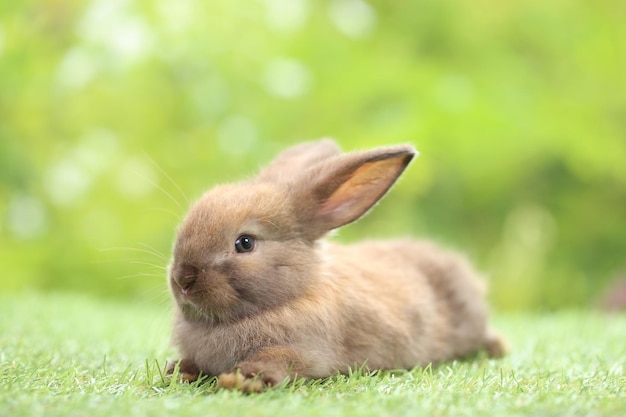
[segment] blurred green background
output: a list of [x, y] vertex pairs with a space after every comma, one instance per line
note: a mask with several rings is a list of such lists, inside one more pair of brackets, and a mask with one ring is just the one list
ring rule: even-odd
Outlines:
[[342, 230], [338, 240], [407, 235], [426, 236], [468, 253], [490, 279], [492, 303], [499, 309], [549, 309], [590, 305], [626, 265], [626, 2], [568, 0], [445, 0], [390, 1], [338, 0], [167, 0], [151, 1], [97, 0], [25, 0], [0, 2], [0, 291], [64, 290], [89, 292], [104, 296], [161, 300], [168, 296], [164, 277], [175, 229], [190, 202], [212, 184], [249, 177], [283, 148], [299, 141], [332, 135], [346, 150], [410, 141], [422, 152], [396, 188], [366, 219]]

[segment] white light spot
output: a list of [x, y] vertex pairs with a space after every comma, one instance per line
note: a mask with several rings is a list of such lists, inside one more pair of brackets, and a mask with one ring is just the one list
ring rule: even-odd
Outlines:
[[19, 239], [33, 239], [43, 234], [47, 228], [47, 216], [45, 208], [40, 200], [32, 196], [20, 194], [13, 197], [10, 201], [7, 208], [7, 224], [9, 232], [15, 237]]
[[88, 51], [82, 48], [76, 47], [70, 49], [63, 57], [57, 69], [56, 77], [58, 82], [64, 87], [79, 89], [83, 87], [92, 80], [98, 71], [96, 63], [97, 61]]
[[267, 19], [271, 28], [278, 31], [287, 32], [292, 32], [299, 29], [304, 25], [309, 14], [309, 6], [307, 0], [264, 0], [267, 10]]
[[100, 174], [117, 159], [118, 143], [116, 136], [107, 130], [94, 130], [87, 134], [75, 147], [70, 149], [61, 157], [52, 163], [44, 176], [44, 186], [52, 202], [57, 205], [66, 206], [76, 205], [86, 192], [96, 176]]
[[187, 31], [194, 20], [194, 12], [193, 7], [194, 3], [190, 1], [182, 1], [162, 0], [157, 2], [157, 9], [160, 16], [164, 23], [165, 28], [172, 33], [183, 33]]
[[218, 141], [221, 148], [225, 153], [236, 155], [244, 154], [249, 151], [257, 140], [257, 130], [254, 124], [247, 118], [240, 116], [232, 116], [227, 119], [219, 126], [217, 134]]
[[329, 10], [330, 19], [340, 31], [351, 38], [361, 38], [372, 32], [376, 24], [377, 16], [375, 11], [369, 4], [362, 0], [336, 0], [331, 3]]
[[140, 55], [148, 50], [152, 41], [149, 27], [144, 21], [138, 18], [127, 18], [118, 24], [116, 28], [109, 32], [110, 40], [110, 44], [111, 49], [121, 55], [129, 56], [130, 57]]
[[74, 161], [68, 158], [55, 163], [50, 167], [45, 175], [44, 184], [52, 202], [55, 204], [63, 206], [69, 206], [77, 204], [79, 200], [87, 190], [91, 182], [91, 176], [79, 165]]
[[265, 86], [269, 92], [281, 98], [292, 99], [305, 95], [310, 90], [312, 82], [310, 73], [307, 67], [298, 61], [292, 59], [280, 58], [271, 61], [265, 73]]
[[71, 157], [87, 171], [94, 175], [99, 174], [107, 168], [111, 166], [118, 157], [118, 149], [119, 145], [117, 136], [112, 132], [104, 129], [97, 129], [91, 131], [83, 137], [80, 143], [71, 151]]
[[134, 61], [149, 53], [154, 41], [152, 31], [142, 18], [132, 15], [127, 9], [128, 2], [121, 0], [96, 0], [91, 3], [91, 7], [87, 10], [78, 26], [78, 32], [80, 37], [89, 44], [100, 48], [128, 62]]
[[507, 239], [513, 242], [520, 247], [527, 248], [537, 248], [544, 247], [552, 241], [556, 231], [556, 223], [551, 213], [543, 207], [534, 205], [517, 206], [509, 215], [506, 220], [504, 231]]
[[130, 158], [119, 168], [117, 180], [117, 187], [119, 191], [127, 197], [136, 198], [140, 198], [150, 193], [156, 185], [158, 180], [155, 172], [147, 163], [137, 158]]

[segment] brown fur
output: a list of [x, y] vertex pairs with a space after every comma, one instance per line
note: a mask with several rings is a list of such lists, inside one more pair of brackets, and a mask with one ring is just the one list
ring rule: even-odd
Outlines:
[[[253, 181], [214, 188], [205, 194], [189, 212], [178, 234], [169, 280], [176, 304], [173, 339], [182, 354], [181, 371], [187, 379], [194, 379], [192, 370], [219, 377], [218, 384], [224, 388], [257, 391], [295, 377], [317, 378], [348, 371], [349, 367], [367, 362], [370, 369], [410, 368], [462, 357], [482, 349], [494, 356], [504, 354], [505, 345], [496, 333], [488, 327], [483, 283], [463, 257], [428, 243], [409, 240], [373, 241], [347, 246], [331, 244], [320, 240], [328, 231], [357, 219], [382, 197], [411, 160], [414, 150], [406, 145], [341, 155], [332, 141], [324, 140], [293, 147], [280, 156]], [[242, 233], [256, 238], [256, 246], [251, 253], [236, 253], [233, 243]]]

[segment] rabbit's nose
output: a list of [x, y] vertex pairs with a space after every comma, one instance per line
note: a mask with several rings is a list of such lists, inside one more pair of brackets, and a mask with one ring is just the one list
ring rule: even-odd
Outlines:
[[178, 267], [174, 272], [174, 279], [178, 285], [182, 290], [186, 292], [193, 288], [198, 278], [199, 269], [194, 266], [187, 264], [185, 264]]

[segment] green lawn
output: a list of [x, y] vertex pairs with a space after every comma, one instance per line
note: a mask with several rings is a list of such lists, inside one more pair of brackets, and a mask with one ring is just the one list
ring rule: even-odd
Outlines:
[[159, 369], [175, 354], [168, 348], [169, 326], [169, 303], [156, 304], [105, 301], [74, 295], [0, 295], [0, 416], [140, 416], [144, 415], [203, 416], [325, 416], [344, 415], [357, 416], [448, 415], [509, 416], [513, 415], [566, 416], [626, 415], [626, 315], [612, 316], [586, 312], [565, 312], [547, 315], [507, 314], [496, 316], [496, 323], [514, 347], [511, 355], [502, 360], [477, 359], [467, 362], [456, 362], [430, 369], [391, 374], [341, 376], [252, 395], [215, 390], [213, 384], [193, 385], [164, 381]]

